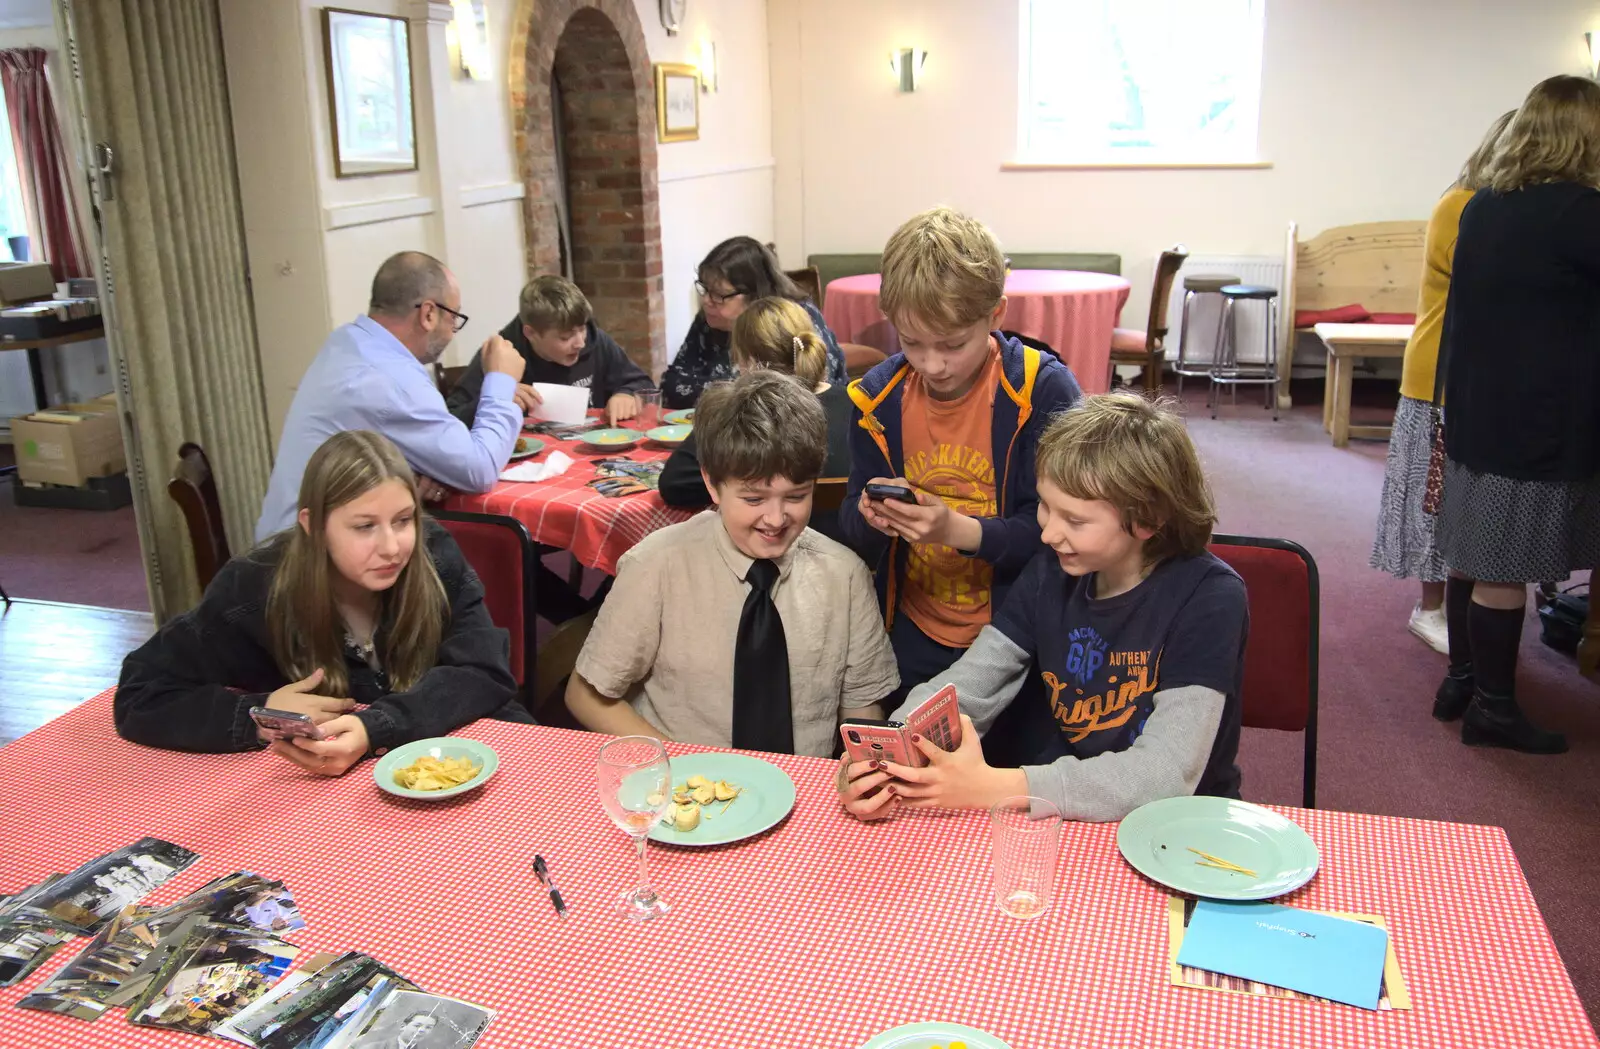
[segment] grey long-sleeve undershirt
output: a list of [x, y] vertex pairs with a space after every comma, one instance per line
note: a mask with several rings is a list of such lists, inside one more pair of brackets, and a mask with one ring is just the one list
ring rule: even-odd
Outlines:
[[[1065, 818], [1095, 822], [1116, 821], [1150, 800], [1193, 794], [1206, 767], [1225, 706], [1223, 693], [1201, 686], [1184, 686], [1155, 692], [1153, 710], [1139, 738], [1126, 750], [1082, 758], [1067, 756], [1047, 765], [1024, 766], [1030, 793], [1053, 803]], [[945, 684], [955, 684], [961, 708], [982, 735], [1020, 690], [1033, 663], [1030, 655], [992, 625], [985, 625], [969, 650], [940, 677], [912, 688], [905, 702], [889, 716], [898, 721]]]

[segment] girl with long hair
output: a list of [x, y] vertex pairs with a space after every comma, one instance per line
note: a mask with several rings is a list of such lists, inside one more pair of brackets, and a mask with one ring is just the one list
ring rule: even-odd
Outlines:
[[1438, 652], [1448, 653], [1447, 630], [1443, 608], [1446, 568], [1434, 542], [1434, 517], [1422, 509], [1435, 429], [1434, 389], [1438, 356], [1454, 255], [1462, 211], [1482, 184], [1499, 139], [1515, 113], [1514, 109], [1497, 118], [1464, 165], [1456, 181], [1434, 207], [1425, 236], [1424, 262], [1416, 324], [1404, 352], [1400, 400], [1395, 413], [1375, 539], [1370, 564], [1398, 578], [1417, 578], [1420, 582], [1420, 598], [1409, 619], [1408, 630]]
[[1506, 130], [1479, 190], [1462, 213], [1441, 346], [1445, 464], [1436, 538], [1450, 574], [1444, 595], [1449, 637], [1449, 672], [1436, 697], [1435, 716], [1463, 715], [1462, 742], [1539, 753], [1564, 752], [1566, 739], [1529, 721], [1516, 700], [1515, 679], [1528, 582], [1565, 579], [1572, 571], [1600, 567], [1600, 337], [1600, 83], [1576, 76], [1553, 76], [1534, 87]]
[[[785, 298], [774, 296], [755, 300], [733, 322], [729, 356], [735, 373], [766, 369], [790, 375], [815, 392], [822, 404], [827, 424], [827, 452], [822, 477], [847, 478], [850, 466], [849, 431], [852, 409], [845, 383], [829, 381], [829, 359], [826, 341], [817, 333], [811, 315], [797, 303]], [[693, 431], [673, 453], [663, 470], [658, 487], [664, 501], [673, 507], [705, 507], [712, 503], [702, 475]], [[813, 511], [811, 527], [837, 540], [837, 511]]]
[[316, 774], [340, 775], [360, 760], [413, 740], [439, 735], [485, 715], [527, 723], [509, 668], [508, 641], [485, 610], [482, 586], [446, 530], [424, 516], [412, 470], [393, 443], [377, 433], [347, 430], [328, 439], [311, 457], [301, 482], [296, 523], [223, 567], [195, 608], [176, 617], [125, 660], [114, 706], [115, 728], [125, 739], [153, 746], [201, 752], [241, 751], [262, 745], [249, 711], [255, 705], [309, 715], [325, 738], [272, 742], [273, 752]]
[[716, 245], [700, 263], [695, 286], [702, 303], [679, 350], [660, 381], [665, 406], [672, 408], [692, 408], [707, 384], [733, 378], [729, 336], [738, 317], [757, 300], [774, 297], [785, 299], [799, 306], [808, 316], [815, 332], [827, 348], [827, 381], [843, 386], [847, 379], [843, 353], [818, 308], [782, 270], [773, 251], [752, 237], [736, 236]]

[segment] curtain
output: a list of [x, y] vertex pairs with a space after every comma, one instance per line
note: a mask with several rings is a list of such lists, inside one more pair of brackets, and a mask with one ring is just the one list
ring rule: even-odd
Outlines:
[[18, 164], [24, 206], [32, 239], [43, 261], [49, 262], [55, 282], [90, 275], [84, 236], [79, 224], [71, 170], [46, 71], [47, 52], [39, 48], [0, 50], [0, 73]]
[[191, 606], [198, 597], [185, 524], [164, 488], [182, 442], [201, 444], [212, 464], [232, 552], [248, 550], [270, 472], [270, 435], [248, 282], [243, 228], [217, 0], [95, 0], [69, 3], [69, 28], [81, 68], [83, 104], [91, 142], [108, 144], [114, 152], [114, 173], [95, 187], [105, 256], [109, 338], [117, 361], [132, 479], [154, 610], [159, 621]]

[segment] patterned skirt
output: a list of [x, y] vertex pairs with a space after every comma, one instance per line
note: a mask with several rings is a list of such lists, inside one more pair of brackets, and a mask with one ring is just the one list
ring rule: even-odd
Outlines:
[[1565, 580], [1573, 571], [1600, 568], [1600, 474], [1581, 481], [1525, 481], [1474, 471], [1451, 460], [1445, 464], [1442, 505], [1437, 522], [1437, 544], [1449, 568], [1476, 580], [1510, 583]]
[[1425, 582], [1442, 582], [1447, 576], [1445, 562], [1435, 544], [1435, 517], [1424, 512], [1422, 505], [1433, 438], [1431, 403], [1401, 396], [1394, 418], [1375, 538], [1370, 560], [1371, 566], [1399, 578], [1415, 578]]

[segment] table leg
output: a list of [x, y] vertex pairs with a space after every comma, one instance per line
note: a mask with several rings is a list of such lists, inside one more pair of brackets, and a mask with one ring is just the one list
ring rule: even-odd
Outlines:
[[31, 381], [35, 398], [35, 409], [39, 410], [48, 407], [48, 400], [40, 354], [40, 350], [36, 347], [30, 347], [25, 351], [28, 363]]
[[1333, 446], [1341, 448], [1348, 446], [1350, 435], [1350, 417], [1353, 375], [1357, 358], [1350, 357], [1341, 361], [1336, 380], [1335, 401], [1332, 437]]
[[1338, 358], [1330, 349], [1326, 358], [1322, 414], [1323, 428], [1326, 433], [1331, 433], [1335, 393], [1337, 386]]

